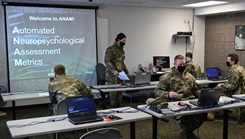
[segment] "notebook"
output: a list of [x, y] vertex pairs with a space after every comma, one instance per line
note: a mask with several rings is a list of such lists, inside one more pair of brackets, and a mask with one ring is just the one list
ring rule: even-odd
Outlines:
[[151, 78], [151, 73], [149, 72], [138, 72], [137, 74], [136, 72], [135, 80], [133, 84], [136, 85], [149, 85]]
[[220, 78], [219, 73], [219, 69], [217, 68], [206, 68], [206, 73], [208, 81], [209, 80], [217, 81], [218, 80], [225, 80], [225, 78], [223, 77]]
[[103, 118], [97, 115], [94, 98], [93, 94], [88, 96], [82, 96], [70, 97], [66, 98], [67, 108], [68, 117], [70, 122], [74, 124], [79, 124], [86, 123], [90, 122], [103, 121]]
[[219, 101], [220, 96], [222, 91], [221, 89], [202, 89], [199, 97], [198, 100], [190, 100], [189, 103], [197, 106], [204, 106], [213, 107], [217, 105]]

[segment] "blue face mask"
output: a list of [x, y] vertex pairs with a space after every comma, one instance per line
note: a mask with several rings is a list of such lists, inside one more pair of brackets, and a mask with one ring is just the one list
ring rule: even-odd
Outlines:
[[185, 58], [186, 62], [190, 62], [190, 58], [188, 57]]

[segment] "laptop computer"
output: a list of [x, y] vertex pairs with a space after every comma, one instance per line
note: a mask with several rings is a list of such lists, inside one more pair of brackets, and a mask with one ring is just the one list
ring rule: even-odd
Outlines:
[[137, 86], [138, 85], [149, 85], [151, 78], [151, 73], [149, 72], [139, 72], [137, 73], [136, 73], [135, 77], [135, 81], [132, 83]]
[[90, 122], [103, 121], [103, 118], [97, 115], [94, 99], [94, 96], [92, 95], [88, 95], [90, 96], [82, 96], [70, 97], [66, 98], [67, 108], [68, 117], [70, 122], [74, 124], [79, 124], [86, 123]]
[[219, 101], [220, 96], [222, 91], [221, 89], [202, 89], [199, 97], [198, 100], [190, 100], [189, 103], [194, 105], [197, 106], [204, 106], [213, 107], [217, 105]]
[[219, 76], [219, 69], [214, 67], [215, 68], [206, 68], [206, 73], [208, 81], [209, 80], [215, 81], [220, 80], [226, 80], [223, 76]]

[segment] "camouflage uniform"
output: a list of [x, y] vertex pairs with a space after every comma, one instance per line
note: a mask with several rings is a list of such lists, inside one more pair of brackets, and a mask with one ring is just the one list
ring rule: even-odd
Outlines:
[[185, 70], [191, 74], [196, 78], [195, 66], [191, 60], [190, 62], [186, 63], [186, 69]]
[[[176, 101], [194, 99], [196, 95], [197, 90], [197, 86], [195, 80], [195, 78], [189, 73], [185, 71], [182, 75], [174, 68], [172, 68], [172, 72], [164, 75], [160, 77], [160, 80], [155, 90], [155, 94], [157, 97], [161, 97], [165, 98], [165, 101]], [[180, 118], [180, 122], [179, 124], [182, 129], [183, 132], [188, 133], [189, 133], [201, 126], [206, 117], [206, 113], [202, 114], [197, 114], [193, 115], [183, 116]], [[181, 94], [181, 97], [177, 97], [171, 98], [169, 96], [169, 92], [170, 92], [173, 91], [179, 94]]]
[[[118, 71], [119, 72], [123, 71], [127, 74], [128, 74], [128, 70], [124, 62], [125, 58], [125, 53], [122, 46], [120, 46], [116, 43], [113, 43], [115, 44], [107, 48], [105, 55], [105, 61], [104, 61], [106, 65], [106, 80], [110, 82], [108, 83], [115, 84], [120, 84], [124, 82], [118, 78], [118, 77], [114, 75], [114, 71]], [[122, 100], [122, 92], [110, 92], [110, 101], [112, 106], [114, 107], [118, 107], [120, 104]]]
[[88, 87], [87, 89], [86, 85], [77, 79], [76, 78], [64, 75], [60, 75], [60, 76], [56, 78], [52, 81], [51, 81], [49, 85], [50, 99], [53, 105], [53, 106], [62, 100], [63, 100], [67, 97], [82, 95], [82, 96], [91, 95], [92, 93], [92, 92]]
[[[242, 85], [241, 83], [245, 75], [245, 72], [243, 67], [239, 65], [237, 65], [231, 69], [230, 70], [229, 75], [228, 82], [225, 83], [221, 85], [222, 89], [224, 93], [224, 95], [229, 96], [227, 97], [232, 97], [232, 95], [237, 94], [241, 94], [241, 85]], [[241, 114], [241, 110], [242, 109], [238, 108], [236, 110], [235, 108], [236, 114], [236, 115], [239, 121]]]
[[225, 94], [230, 97], [235, 94], [241, 94], [241, 81], [243, 80], [245, 73], [245, 72], [242, 66], [238, 65], [236, 65], [236, 66], [231, 69], [230, 69], [228, 82], [225, 83], [221, 86]]

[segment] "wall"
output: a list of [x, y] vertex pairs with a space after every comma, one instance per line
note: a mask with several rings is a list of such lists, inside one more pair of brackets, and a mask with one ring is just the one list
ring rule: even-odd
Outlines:
[[[99, 6], [98, 15], [98, 61], [103, 63], [104, 59], [104, 55], [106, 48], [110, 45], [112, 45], [116, 36], [120, 32], [124, 32], [127, 36], [127, 43], [125, 47], [126, 57], [126, 64], [131, 73], [137, 70], [138, 64], [142, 64], [144, 66], [148, 66], [149, 63], [152, 63], [153, 59], [152, 57], [158, 55], [167, 55], [171, 57], [171, 66], [173, 62], [173, 57], [177, 54], [185, 55], [186, 48], [185, 39], [181, 38], [176, 41], [176, 43], [173, 43], [172, 36], [174, 34], [178, 31], [189, 31], [188, 25], [184, 24], [184, 19], [190, 20], [192, 25], [192, 17], [193, 13], [192, 9], [182, 9], [160, 8], [142, 7], [120, 6]], [[203, 69], [204, 65], [204, 29], [205, 17], [195, 17], [195, 31], [196, 41], [194, 49], [188, 46], [188, 51], [194, 51], [194, 63], [198, 63]], [[7, 86], [6, 60], [6, 55], [5, 48], [6, 50], [5, 42], [4, 19], [3, 6], [0, 6], [0, 21], [2, 26], [0, 28], [0, 72], [1, 76], [0, 80], [0, 84]]]
[[234, 53], [238, 54], [240, 58], [239, 63], [243, 66], [245, 66], [245, 51], [235, 51], [235, 26], [238, 25], [245, 25], [245, 12], [241, 13], [237, 13], [221, 15], [209, 16], [206, 17], [205, 32], [205, 67], [218, 67], [221, 69], [221, 73], [224, 75], [228, 75], [229, 69], [226, 65], [226, 56], [230, 53]]
[[[184, 24], [184, 19], [188, 19], [192, 23], [192, 16], [193, 12], [192, 9], [181, 9], [159, 8], [141, 7], [119, 6], [100, 6], [98, 12], [98, 17], [108, 19], [109, 29], [108, 28], [109, 36], [108, 44], [112, 45], [116, 36], [120, 32], [124, 32], [127, 37], [127, 43], [124, 49], [126, 53], [126, 58], [125, 62], [127, 66], [131, 72], [137, 71], [138, 64], [142, 64], [144, 66], [148, 66], [149, 63], [152, 63], [153, 56], [162, 55], [167, 55], [172, 57], [170, 62], [172, 66], [174, 56], [177, 54], [185, 54], [186, 48], [185, 39], [183, 38], [178, 39], [175, 44], [174, 42], [173, 44], [172, 35], [177, 33], [177, 31], [189, 31], [188, 25]], [[194, 51], [194, 63], [198, 63], [203, 69], [204, 65], [204, 33], [205, 17], [195, 17], [195, 29], [196, 43], [194, 49], [188, 46], [188, 51]], [[104, 62], [104, 55], [105, 51], [108, 46], [99, 46], [100, 51], [99, 54], [99, 62]]]

